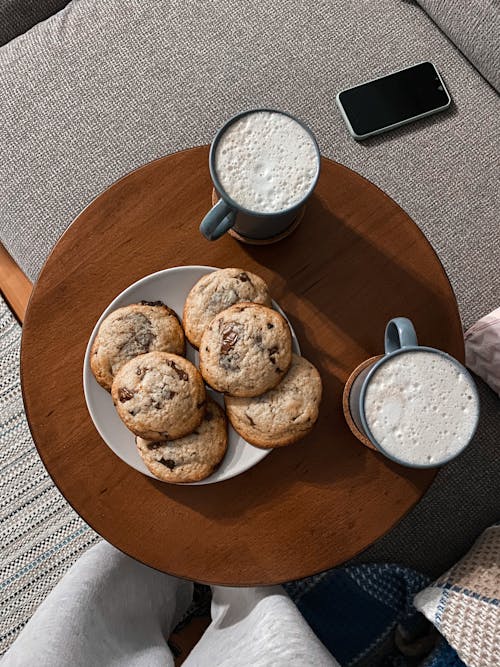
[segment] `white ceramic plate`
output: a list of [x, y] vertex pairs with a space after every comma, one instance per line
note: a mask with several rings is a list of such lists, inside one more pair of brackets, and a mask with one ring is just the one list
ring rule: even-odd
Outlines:
[[[161, 300], [174, 310], [181, 320], [185, 301], [189, 292], [193, 286], [202, 276], [215, 270], [215, 267], [199, 266], [184, 266], [164, 270], [147, 276], [131, 285], [115, 298], [103, 313], [94, 328], [85, 353], [83, 376], [84, 391], [88, 410], [97, 430], [107, 445], [126, 463], [145, 475], [157, 479], [147, 468], [137, 452], [133, 435], [120, 420], [114, 408], [110, 394], [99, 385], [93, 376], [90, 367], [90, 350], [97, 331], [103, 319], [111, 312], [120, 307], [143, 300], [150, 301]], [[242, 473], [255, 465], [265, 457], [271, 450], [259, 449], [249, 444], [229, 426], [228, 450], [220, 467], [209, 477], [193, 484], [209, 484], [228, 479]], [[198, 367], [198, 352], [187, 342], [187, 358]], [[223, 407], [224, 403], [222, 395], [209, 389], [208, 393]], [[300, 355], [299, 344], [291, 326], [293, 351]], [[286, 317], [277, 304], [273, 301], [273, 307]]]

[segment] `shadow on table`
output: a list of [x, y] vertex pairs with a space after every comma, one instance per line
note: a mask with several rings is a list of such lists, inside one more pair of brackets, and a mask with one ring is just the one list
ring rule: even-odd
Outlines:
[[[350, 487], [363, 479], [367, 456], [374, 456], [373, 452], [367, 450], [353, 438], [353, 452], [347, 457], [335, 457], [335, 451], [338, 447], [338, 442], [332, 442], [332, 450], [327, 447], [316, 448], [314, 457], [311, 457], [311, 448], [314, 448], [315, 430], [304, 440], [291, 446], [277, 449], [253, 468], [235, 478], [215, 484], [217, 493], [214, 493], [214, 485], [187, 486], [172, 486], [150, 478], [147, 480], [159, 491], [172, 499], [220, 522], [240, 522], [248, 512], [254, 514], [257, 509], [265, 511], [266, 506], [272, 505], [277, 498], [294, 493], [297, 489], [302, 493], [306, 487], [339, 485], [345, 487]], [[318, 424], [316, 428], [321, 429], [322, 425]], [[335, 466], [331, 463], [336, 459]], [[388, 462], [391, 467], [396, 465]], [[349, 431], [348, 437], [352, 437]]]
[[[341, 497], [347, 509], [352, 492], [361, 495], [361, 489], [374, 489], [383, 467], [389, 468], [392, 475], [403, 476], [417, 488], [422, 488], [425, 474], [404, 469], [363, 447], [350, 432], [343, 416], [342, 405], [343, 386], [351, 370], [362, 360], [382, 351], [384, 327], [391, 317], [405, 315], [413, 319], [422, 342], [450, 349], [449, 343], [457, 340], [456, 330], [449, 326], [454, 305], [431, 279], [441, 271], [425, 240], [398, 207], [389, 205], [383, 193], [357, 201], [366, 194], [364, 181], [350, 190], [344, 172], [339, 172], [347, 191], [338, 188], [340, 201], [332, 200], [323, 183], [309, 203], [302, 223], [290, 237], [275, 245], [263, 246], [238, 245], [239, 249], [261, 267], [264, 279], [272, 273], [271, 292], [289, 316], [301, 345], [302, 353], [318, 366], [324, 387], [320, 418], [313, 432], [300, 443], [274, 451], [254, 468], [231, 480], [217, 483], [217, 494], [211, 485], [175, 487], [150, 480], [162, 494], [204, 515], [231, 526], [266, 509], [292, 495], [307, 502], [307, 488], [320, 487], [323, 504]], [[406, 254], [416, 252], [414, 260]], [[315, 440], [323, 444], [315, 448]], [[360, 209], [367, 214], [360, 218]], [[385, 488], [376, 492], [384, 495]]]
[[[299, 494], [308, 486], [323, 487], [326, 494], [328, 487], [344, 488], [346, 500], [352, 487], [367, 484], [366, 476], [375, 477], [383, 465], [421, 487], [424, 474], [404, 469], [363, 447], [350, 433], [342, 412], [342, 391], [347, 376], [358, 363], [369, 356], [382, 352], [384, 327], [391, 317], [405, 315], [413, 319], [422, 342], [449, 349], [449, 340], [456, 340], [456, 331], [449, 327], [450, 303], [431, 282], [436, 263], [430, 251], [424, 255], [429, 258], [429, 277], [423, 268], [405, 258], [405, 267], [391, 248], [391, 242], [409, 253], [407, 221], [403, 218], [405, 230], [401, 229], [402, 212], [394, 206], [394, 224], [384, 224], [382, 231], [387, 235], [379, 240], [377, 225], [381, 213], [367, 209], [368, 220], [363, 220], [364, 236], [357, 230], [349, 213], [356, 210], [356, 200], [344, 205], [342, 216], [329, 210], [320, 195], [313, 197], [300, 226], [289, 238], [273, 246], [239, 246], [264, 270], [273, 272], [272, 294], [289, 316], [301, 345], [302, 353], [318, 366], [324, 387], [320, 418], [313, 432], [300, 443], [274, 451], [253, 469], [236, 478], [217, 484], [217, 494], [210, 485], [195, 487], [174, 487], [150, 480], [161, 492], [207, 516], [232, 524], [258, 509], [263, 511], [278, 498], [294, 493]], [[415, 244], [426, 243], [417, 229], [411, 229], [411, 237]], [[372, 457], [379, 457], [379, 465], [374, 467]], [[315, 448], [315, 438], [324, 444]], [[350, 201], [348, 191], [344, 201]]]
[[[148, 478], [148, 482], [160, 492], [176, 502], [229, 527], [238, 525], [248, 517], [265, 516], [267, 510], [277, 502], [282, 505], [286, 497], [299, 498], [299, 512], [301, 497], [305, 508], [311, 500], [309, 490], [322, 488], [321, 494], [331, 497], [332, 508], [347, 529], [353, 529], [356, 522], [356, 511], [362, 509], [352, 502], [354, 498], [373, 493], [371, 500], [376, 503], [375, 494], [386, 498], [391, 492], [379, 484], [382, 467], [390, 470], [392, 475], [403, 475], [415, 489], [422, 489], [422, 483], [429, 485], [433, 474], [428, 470], [405, 469], [359, 443], [349, 430], [342, 414], [337, 416], [332, 431], [332, 421], [324, 409], [315, 430], [301, 442], [275, 450], [255, 467], [232, 479], [210, 485], [191, 486], [171, 485]], [[324, 443], [326, 429], [330, 444], [315, 447], [316, 438]], [[283, 523], [294, 522], [297, 517], [283, 516]], [[310, 526], [310, 533], [314, 536], [314, 526]], [[263, 530], [269, 529], [264, 519]], [[374, 466], [374, 458], [379, 459]]]
[[[289, 238], [275, 245], [263, 246], [244, 246], [245, 252], [257, 263], [282, 277], [281, 285], [272, 285], [273, 295], [284, 308], [290, 318], [304, 352], [321, 349], [322, 357], [315, 357], [315, 363], [324, 368], [330, 362], [349, 373], [354, 366], [346, 367], [343, 359], [322, 347], [322, 341], [327, 337], [341, 336], [357, 345], [361, 353], [359, 362], [368, 357], [383, 352], [383, 336], [386, 323], [392, 317], [404, 315], [413, 319], [421, 342], [436, 346], [449, 347], [453, 339], [449, 318], [450, 302], [432, 282], [437, 260], [429, 253], [430, 264], [409, 271], [395, 252], [388, 251], [392, 243], [405, 254], [404, 263], [417, 266], [411, 259], [412, 248], [405, 239], [406, 231], [402, 230], [396, 218], [389, 231], [386, 227], [378, 245], [372, 240], [377, 238], [377, 217], [376, 211], [369, 232], [370, 238], [359, 233], [348, 221], [349, 211], [343, 219], [327, 208], [319, 197], [313, 197], [300, 226]], [[322, 328], [320, 335], [300, 316], [314, 313]], [[414, 243], [426, 243], [425, 238], [415, 227]], [[357, 205], [353, 200], [352, 209]]]

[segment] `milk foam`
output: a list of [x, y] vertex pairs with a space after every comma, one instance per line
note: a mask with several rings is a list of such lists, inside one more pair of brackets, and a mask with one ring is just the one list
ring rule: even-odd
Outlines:
[[222, 186], [226, 193], [243, 207], [255, 212], [274, 213], [287, 209], [299, 203], [308, 193], [318, 173], [319, 163], [315, 145], [308, 132], [298, 123], [288, 116], [275, 112], [256, 112], [247, 115], [231, 124], [218, 142], [215, 154], [215, 168]]
[[406, 463], [431, 465], [443, 462], [459, 452], [468, 442], [474, 430], [478, 413], [476, 395], [467, 376], [451, 361], [437, 354], [425, 351], [411, 351], [396, 356], [383, 363], [373, 376], [365, 394], [365, 416], [371, 432], [385, 452]]

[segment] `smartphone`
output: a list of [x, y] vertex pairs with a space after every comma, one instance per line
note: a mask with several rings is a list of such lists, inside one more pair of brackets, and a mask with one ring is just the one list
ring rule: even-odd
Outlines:
[[375, 79], [338, 93], [336, 101], [350, 134], [358, 141], [390, 130], [446, 109], [450, 106], [451, 98], [440, 75], [434, 65], [429, 62], [424, 62], [379, 78]]

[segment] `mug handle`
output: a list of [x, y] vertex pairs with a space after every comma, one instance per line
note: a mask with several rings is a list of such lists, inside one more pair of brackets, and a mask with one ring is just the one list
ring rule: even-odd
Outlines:
[[216, 240], [222, 237], [234, 225], [236, 212], [221, 198], [204, 217], [200, 225], [200, 232], [210, 241]]
[[387, 325], [385, 331], [385, 353], [389, 354], [405, 347], [412, 346], [418, 346], [418, 342], [415, 330], [410, 319], [403, 317], [398, 317], [390, 320]]

